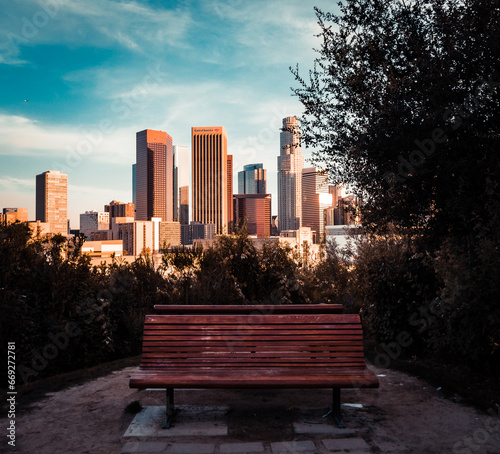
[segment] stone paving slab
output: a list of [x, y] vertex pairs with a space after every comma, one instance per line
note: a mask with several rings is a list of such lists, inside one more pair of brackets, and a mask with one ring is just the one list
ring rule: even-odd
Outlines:
[[224, 416], [230, 407], [212, 407], [184, 406], [178, 407], [179, 411], [176, 415], [175, 421], [170, 429], [162, 429], [161, 427], [165, 418], [165, 406], [153, 406], [151, 407], [144, 407], [142, 411], [135, 416], [124, 435], [124, 437], [176, 437], [209, 436], [227, 436], [228, 432], [228, 427], [224, 420]]
[[380, 451], [384, 453], [401, 452], [407, 451], [408, 449], [405, 445], [399, 442], [385, 442], [381, 441], [379, 442], [375, 442], [375, 443], [380, 449]]
[[295, 434], [303, 435], [306, 434], [321, 434], [344, 435], [348, 435], [355, 434], [357, 430], [345, 428], [339, 428], [331, 424], [315, 424], [300, 422], [294, 422], [293, 425]]
[[364, 452], [370, 452], [370, 446], [361, 438], [346, 438], [342, 439], [328, 439], [322, 440], [323, 445], [331, 452], [339, 452], [346, 451], [351, 452], [354, 450]]
[[215, 444], [193, 443], [174, 443], [170, 449], [169, 453], [172, 454], [213, 454], [215, 451]]
[[123, 447], [121, 451], [122, 454], [129, 453], [139, 453], [143, 454], [150, 453], [164, 453], [167, 447], [167, 443], [163, 442], [127, 442]]
[[290, 453], [309, 452], [307, 451], [315, 452], [316, 448], [314, 442], [309, 440], [304, 441], [299, 441], [279, 442], [271, 443], [271, 448], [273, 453]]
[[220, 445], [219, 450], [221, 454], [230, 454], [251, 453], [264, 452], [264, 445], [260, 442], [248, 442], [244, 443], [228, 443]]

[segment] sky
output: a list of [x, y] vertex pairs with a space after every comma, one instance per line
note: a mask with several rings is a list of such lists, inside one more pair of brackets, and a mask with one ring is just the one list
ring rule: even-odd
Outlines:
[[[89, 210], [101, 210], [112, 200], [132, 202], [131, 166], [135, 161], [135, 133], [144, 129], [158, 129], [171, 134], [175, 145], [190, 145], [192, 126], [225, 126], [228, 136], [228, 154], [233, 154], [234, 190], [237, 194], [237, 172], [249, 163], [263, 163], [268, 176], [268, 192], [272, 194], [273, 214], [277, 214], [277, 157], [279, 153], [279, 132], [283, 117], [302, 114], [302, 106], [290, 89], [298, 85], [289, 69], [298, 63], [303, 77], [311, 69], [321, 43], [314, 7], [336, 13], [336, 1], [317, 0], [313, 3], [301, 0], [186, 0], [170, 1], [148, 0], [0, 0], [2, 14], [0, 18], [0, 207], [27, 207], [30, 220], [35, 219], [35, 176], [48, 170], [59, 170], [68, 175], [68, 212], [72, 228], [79, 228], [79, 214]], [[310, 151], [302, 149], [308, 167]]]

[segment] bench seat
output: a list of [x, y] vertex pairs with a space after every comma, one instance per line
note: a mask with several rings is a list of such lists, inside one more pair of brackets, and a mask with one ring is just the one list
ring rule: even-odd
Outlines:
[[171, 315], [159, 314], [146, 316], [140, 368], [130, 377], [130, 388], [167, 388], [166, 427], [170, 425], [173, 415], [173, 388], [334, 388], [332, 412], [340, 427], [344, 427], [340, 417], [340, 388], [378, 388], [378, 379], [367, 367], [364, 360], [363, 335], [359, 315], [331, 313], [325, 314], [283, 314], [246, 315], [224, 314], [209, 314]]
[[243, 367], [228, 372], [227, 367], [199, 367], [194, 375], [191, 368], [174, 367], [166, 369], [160, 368], [143, 369], [137, 372], [131, 377], [130, 384], [131, 388], [217, 388], [331, 388], [376, 387], [378, 383], [377, 377], [366, 368], [362, 369], [331, 367], [325, 367], [320, 370], [309, 367], [284, 367], [280, 366], [271, 368], [267, 366], [261, 367], [247, 368]]

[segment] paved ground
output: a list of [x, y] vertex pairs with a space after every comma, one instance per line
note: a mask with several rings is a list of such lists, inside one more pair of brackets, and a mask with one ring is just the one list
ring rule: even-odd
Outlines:
[[[16, 424], [16, 450], [11, 450], [4, 435], [0, 443], [0, 452], [48, 454], [110, 453], [223, 454], [258, 453], [270, 454], [291, 453], [318, 454], [337, 453], [468, 454], [500, 454], [500, 419], [459, 403], [459, 396], [445, 396], [441, 390], [411, 375], [372, 367], [380, 380], [380, 389], [342, 390], [343, 414], [347, 429], [337, 429], [331, 416], [323, 418], [330, 404], [331, 390], [272, 390], [176, 390], [176, 403], [180, 409], [174, 426], [169, 430], [159, 429], [163, 418], [164, 393], [157, 391], [141, 391], [130, 389], [127, 384], [134, 367], [126, 367], [109, 374], [57, 392], [45, 394], [42, 398], [27, 403], [19, 402]], [[124, 408], [137, 401], [143, 409], [137, 414], [127, 413]], [[7, 419], [1, 419], [0, 427], [6, 427]]]

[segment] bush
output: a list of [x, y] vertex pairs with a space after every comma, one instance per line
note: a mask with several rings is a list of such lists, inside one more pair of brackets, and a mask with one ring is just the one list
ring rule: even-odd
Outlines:
[[[165, 301], [169, 283], [153, 268], [151, 258], [141, 257], [131, 265], [115, 261], [112, 265], [91, 266], [89, 258], [79, 254], [79, 240], [66, 260], [62, 252], [66, 242], [61, 236], [55, 236], [50, 240], [32, 239], [28, 224], [18, 223], [0, 226], [0, 311], [3, 315], [0, 320], [1, 349], [5, 350], [8, 342], [16, 342], [18, 384], [58, 373], [95, 365], [102, 362], [139, 354], [140, 350], [144, 315], [153, 310], [153, 305]], [[6, 374], [2, 374], [2, 383], [4, 387]]]
[[408, 333], [412, 340], [411, 345], [402, 352], [404, 356], [423, 355], [424, 335], [421, 330], [421, 314], [426, 312], [434, 299], [437, 288], [437, 281], [432, 268], [423, 254], [416, 253], [408, 238], [391, 233], [382, 237], [362, 237], [357, 240], [357, 251], [354, 262], [350, 287], [355, 303], [352, 307], [352, 311], [361, 313], [367, 335], [379, 344], [396, 342], [402, 332]]

